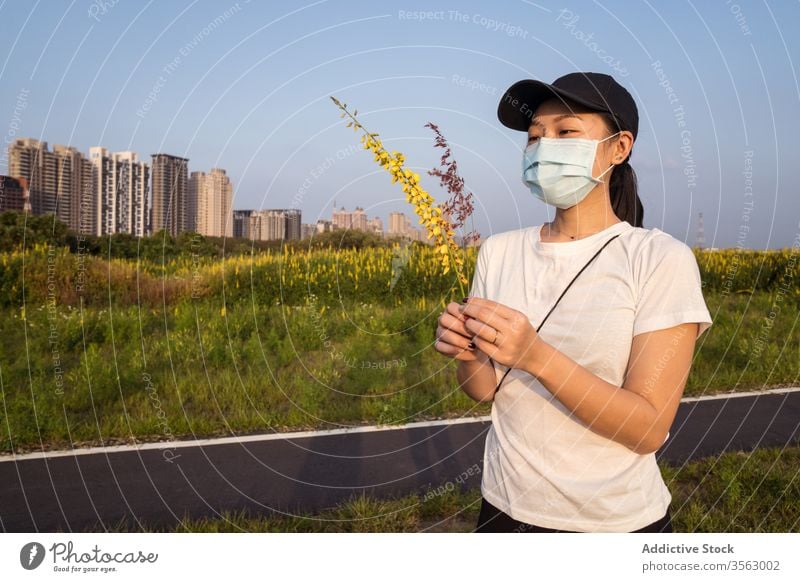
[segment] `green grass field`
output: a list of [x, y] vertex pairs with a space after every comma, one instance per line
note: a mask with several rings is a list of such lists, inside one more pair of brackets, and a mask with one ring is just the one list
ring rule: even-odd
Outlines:
[[[164, 306], [75, 309], [67, 307], [28, 309], [23, 323], [20, 311], [5, 309], [0, 320], [1, 452], [48, 448], [318, 428], [336, 428], [343, 424], [398, 424], [440, 418], [489, 414], [490, 404], [477, 405], [456, 387], [455, 362], [436, 353], [431, 344], [441, 305], [425, 299], [411, 300], [398, 307], [355, 302], [350, 306], [263, 306], [241, 301], [222, 312], [222, 302], [207, 299]], [[714, 322], [698, 344], [685, 395], [748, 390], [797, 382], [800, 365], [800, 342], [794, 310], [785, 309], [764, 325], [776, 295], [765, 291], [748, 294], [705, 293]]]
[[[431, 348], [437, 318], [450, 296], [461, 296], [427, 245], [324, 248], [307, 251], [296, 245], [227, 254], [210, 242], [188, 235], [179, 241], [97, 240], [89, 253], [43, 242], [4, 249], [0, 260], [0, 454], [46, 449], [341, 427], [362, 424], [399, 424], [432, 419], [488, 415], [491, 404], [476, 404], [457, 388], [456, 364]], [[800, 334], [796, 328], [800, 297], [794, 251], [760, 252], [732, 249], [697, 253], [706, 300], [715, 323], [699, 342], [685, 394], [693, 396], [797, 384], [800, 367]], [[731, 454], [661, 470], [673, 494], [673, 518], [675, 531], [798, 531], [800, 448], [763, 449], [751, 454]], [[472, 531], [477, 519], [480, 491], [470, 490], [425, 497], [425, 492], [398, 499], [358, 497], [317, 515], [269, 516], [235, 513], [211, 520], [188, 520], [176, 531], [392, 531]], [[472, 272], [477, 248], [467, 254], [467, 274]], [[122, 522], [114, 530], [129, 530]]]

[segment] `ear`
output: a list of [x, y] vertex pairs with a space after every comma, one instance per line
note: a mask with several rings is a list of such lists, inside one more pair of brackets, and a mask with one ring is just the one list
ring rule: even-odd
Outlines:
[[634, 141], [632, 132], [625, 130], [619, 134], [618, 139], [613, 141], [613, 148], [611, 161], [615, 164], [620, 164], [628, 157], [632, 149], [633, 143]]

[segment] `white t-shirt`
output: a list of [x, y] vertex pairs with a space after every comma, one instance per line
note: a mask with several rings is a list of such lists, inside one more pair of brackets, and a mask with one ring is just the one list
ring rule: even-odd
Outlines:
[[[608, 239], [619, 233], [576, 279], [538, 332], [541, 338], [605, 381], [622, 387], [634, 335], [692, 322], [700, 322], [698, 337], [713, 323], [702, 294], [698, 264], [690, 247], [659, 229], [638, 228], [623, 221], [583, 239], [566, 242], [541, 242], [539, 225], [489, 236], [480, 247], [470, 295], [487, 298], [527, 314], [535, 330], [573, 277]], [[493, 505], [519, 521], [553, 529], [594, 532], [624, 532], [636, 530], [664, 516], [672, 497], [661, 476], [654, 453], [641, 455], [612, 440], [593, 432], [531, 375], [518, 369], [511, 369], [495, 397], [491, 411], [492, 425], [486, 436], [481, 493]], [[495, 362], [496, 381], [501, 379], [508, 368]]]

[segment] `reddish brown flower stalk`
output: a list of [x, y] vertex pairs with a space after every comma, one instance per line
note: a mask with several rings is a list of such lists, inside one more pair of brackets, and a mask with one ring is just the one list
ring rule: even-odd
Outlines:
[[452, 157], [452, 153], [448, 143], [436, 124], [429, 122], [424, 127], [430, 127], [436, 136], [434, 146], [443, 148], [445, 151], [441, 158], [440, 165], [443, 170], [435, 168], [428, 171], [429, 175], [439, 177], [441, 185], [451, 194], [450, 198], [442, 204], [443, 216], [449, 223], [451, 229], [461, 228], [462, 236], [462, 244], [465, 246], [471, 242], [476, 241], [480, 238], [480, 234], [473, 229], [470, 233], [463, 235], [463, 227], [466, 219], [471, 217], [473, 211], [472, 196], [471, 192], [464, 193], [465, 187], [464, 180], [458, 173], [456, 160]]

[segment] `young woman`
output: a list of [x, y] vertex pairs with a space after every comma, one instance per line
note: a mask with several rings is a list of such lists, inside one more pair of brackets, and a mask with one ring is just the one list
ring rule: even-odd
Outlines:
[[544, 224], [489, 236], [480, 247], [470, 295], [462, 304], [451, 303], [438, 319], [436, 350], [459, 361], [457, 375], [462, 389], [475, 401], [492, 402], [492, 424], [486, 439], [481, 487], [482, 503], [477, 532], [671, 532], [670, 495], [654, 457], [667, 438], [690, 370], [696, 340], [712, 323], [702, 292], [698, 266], [691, 248], [658, 228], [642, 228], [642, 208], [629, 159], [638, 129], [638, 112], [632, 96], [610, 76], [596, 73], [571, 73], [549, 84], [525, 79], [510, 86], [499, 103], [498, 117], [505, 126], [528, 133], [522, 164], [522, 179], [535, 197], [555, 207], [555, 218]]

